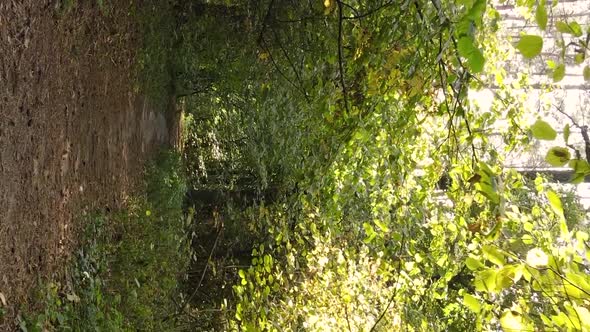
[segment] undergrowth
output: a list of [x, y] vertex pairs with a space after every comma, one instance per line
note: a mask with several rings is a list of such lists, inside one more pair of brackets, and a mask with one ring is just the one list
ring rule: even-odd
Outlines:
[[93, 214], [85, 216], [83, 220], [86, 226], [81, 244], [69, 269], [68, 278], [63, 283], [45, 282], [37, 291], [37, 298], [43, 308], [40, 312], [24, 314], [20, 322], [20, 330], [26, 331], [168, 331], [177, 329], [176, 312], [182, 296], [179, 286], [185, 275], [190, 257], [190, 244], [185, 235], [185, 219], [182, 212], [182, 201], [186, 187], [179, 156], [172, 152], [162, 152], [156, 160], [147, 167], [145, 193], [134, 197], [122, 211], [106, 214]]
[[137, 63], [138, 85], [137, 89], [147, 96], [154, 104], [157, 109], [166, 109], [167, 99], [170, 95], [173, 84], [173, 77], [170, 66], [172, 62], [174, 45], [176, 39], [175, 32], [176, 19], [171, 4], [167, 1], [147, 0], [142, 6], [138, 6], [135, 13], [140, 31], [141, 39], [141, 47], [138, 53]]
[[[60, 1], [56, 1], [55, 6], [55, 10], [59, 13], [65, 14], [70, 12], [79, 5], [79, 0], [62, 0]], [[95, 0], [95, 2], [98, 7], [103, 14], [108, 14], [110, 9], [109, 3], [107, 5], [107, 0]]]

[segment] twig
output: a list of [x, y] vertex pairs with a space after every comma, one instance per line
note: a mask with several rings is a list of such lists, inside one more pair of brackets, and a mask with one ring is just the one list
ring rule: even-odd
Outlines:
[[394, 0], [387, 2], [365, 13], [356, 15], [354, 16], [348, 16], [342, 17], [342, 19], [349, 20], [360, 19], [371, 15], [384, 8], [394, 4]]
[[[387, 305], [371, 328], [370, 331], [371, 332], [375, 331], [376, 328], [380, 321], [381, 321], [393, 303], [395, 307], [394, 301], [397, 293], [398, 288], [398, 284], [400, 276], [401, 262], [400, 263], [397, 267], [397, 274], [395, 283], [395, 287], [392, 295], [389, 300]], [[402, 235], [401, 243], [399, 251], [400, 254], [405, 244], [405, 234]]]
[[343, 15], [342, 2], [338, 0], [337, 2], [339, 19], [338, 34], [338, 59], [339, 65], [340, 79], [342, 87], [343, 94], [345, 107], [347, 115], [350, 115], [350, 111], [348, 103], [348, 97], [347, 92], [344, 75], [344, 70], [342, 50], [342, 41]]
[[[588, 133], [588, 126], [584, 125], [580, 125], [571, 115], [561, 109], [562, 108], [555, 105], [554, 106], [559, 113], [565, 116], [570, 120], [573, 125], [579, 129], [583, 139], [586, 157], [586, 161], [590, 164], [590, 137]], [[575, 148], [574, 150], [576, 153], [578, 158], [581, 159], [579, 155], [579, 153]]]
[[311, 103], [309, 96], [304, 86], [303, 81], [288, 53], [284, 47], [281, 41], [280, 37], [276, 31], [276, 30], [271, 28], [272, 32], [276, 39], [283, 54], [293, 71], [300, 86], [301, 92], [303, 93], [304, 97], [308, 103]]
[[221, 229], [218, 233], [214, 243], [210, 252], [205, 266], [203, 270], [203, 272], [199, 281], [196, 288], [188, 299], [184, 302], [183, 306], [187, 303], [189, 303], [199, 290], [204, 279], [213, 255], [222, 232], [222, 230]]

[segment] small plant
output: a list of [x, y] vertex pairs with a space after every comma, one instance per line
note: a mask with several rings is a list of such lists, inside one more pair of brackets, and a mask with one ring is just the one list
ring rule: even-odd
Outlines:
[[180, 297], [179, 282], [184, 276], [190, 257], [189, 242], [184, 235], [185, 221], [182, 211], [182, 203], [185, 187], [180, 158], [176, 153], [162, 152], [156, 160], [146, 168], [146, 194], [135, 196], [125, 209], [106, 215], [94, 214], [84, 218], [83, 224], [86, 225], [78, 252], [68, 271], [66, 280], [61, 282], [43, 281], [35, 295], [42, 309], [37, 311], [27, 310], [20, 322], [20, 330], [25, 331], [54, 331], [61, 330], [84, 331], [165, 331], [174, 330], [176, 321], [166, 317], [173, 317], [177, 310], [175, 299]]

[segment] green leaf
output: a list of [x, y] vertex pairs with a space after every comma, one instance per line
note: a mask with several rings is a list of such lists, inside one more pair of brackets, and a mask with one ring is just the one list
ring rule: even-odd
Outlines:
[[590, 81], [590, 68], [589, 66], [585, 66], [583, 70], [583, 76], [585, 81]]
[[467, 59], [467, 63], [472, 73], [478, 73], [482, 71], [484, 66], [485, 60], [484, 56], [480, 49], [475, 46], [472, 39], [468, 37], [464, 36], [459, 39], [457, 47], [460, 56]]
[[496, 293], [496, 280], [497, 272], [493, 269], [489, 269], [481, 272], [477, 274], [474, 281], [474, 285], [476, 290], [481, 292]]
[[472, 295], [467, 293], [466, 292], [463, 296], [463, 304], [469, 308], [469, 309], [475, 313], [479, 313], [481, 309], [481, 305], [478, 299]]
[[545, 1], [541, 1], [537, 7], [537, 9], [535, 15], [535, 19], [541, 30], [545, 30], [547, 25], [547, 19], [548, 21], [547, 12], [545, 6]]
[[390, 231], [386, 224], [377, 219], [375, 219], [374, 222], [379, 228], [382, 232], [387, 233]]
[[570, 125], [568, 124], [566, 124], [563, 130], [563, 135], [565, 143], [567, 144], [569, 139], [570, 133]]
[[531, 129], [533, 137], [543, 140], [553, 140], [557, 137], [557, 133], [548, 123], [544, 121], [539, 119], [531, 126]]
[[578, 37], [582, 36], [583, 32], [582, 28], [581, 27], [578, 23], [574, 21], [570, 23], [565, 22], [561, 21], [556, 22], [556, 27], [559, 32], [573, 35], [577, 37]]
[[558, 82], [562, 80], [565, 76], [565, 66], [562, 62], [561, 64], [557, 65], [552, 74], [552, 77], [554, 82]]
[[558, 21], [557, 23], [556, 21], [556, 28], [559, 32], [564, 33], [570, 33], [572, 32], [571, 29], [567, 23], [562, 21]]
[[475, 258], [471, 256], [470, 256], [466, 259], [465, 263], [468, 268], [472, 271], [474, 271], [484, 267], [484, 265], [480, 260]]
[[573, 177], [570, 180], [571, 183], [576, 184], [583, 182], [586, 176], [590, 175], [590, 166], [587, 161], [578, 159], [572, 159], [574, 160], [570, 160], [569, 165], [574, 171]]
[[559, 147], [552, 147], [547, 153], [545, 160], [548, 163], [552, 166], [557, 167], [561, 167], [565, 165], [571, 159], [571, 155], [568, 149], [567, 148]]
[[543, 45], [543, 40], [540, 36], [534, 35], [523, 35], [517, 44], [516, 47], [524, 57], [530, 59], [538, 55], [542, 51]]
[[516, 272], [517, 268], [517, 266], [513, 265], [508, 265], [501, 268], [497, 275], [497, 278], [496, 283], [499, 288], [498, 290], [502, 290], [506, 289], [510, 287], [516, 282], [515, 279]]
[[480, 23], [482, 19], [482, 17], [486, 9], [486, 0], [476, 0], [471, 8], [468, 12], [466, 16], [467, 17], [478, 23]]
[[526, 325], [523, 317], [519, 312], [509, 310], [505, 310], [500, 319], [500, 323], [503, 331], [507, 332], [526, 331]]
[[475, 187], [478, 191], [480, 193], [490, 200], [492, 202], [495, 204], [498, 204], [500, 200], [500, 196], [497, 194], [492, 186], [488, 184], [480, 182], [475, 184]]
[[561, 216], [563, 216], [563, 208], [560, 197], [552, 190], [548, 190], [546, 194], [549, 201], [551, 207], [555, 213]]
[[590, 174], [590, 166], [586, 160], [578, 159], [574, 159], [569, 162], [569, 166], [577, 173], [582, 173], [588, 175], [589, 172]]
[[523, 243], [524, 243], [529, 245], [533, 243], [534, 241], [531, 235], [527, 234], [526, 234], [522, 236], [522, 239]]
[[575, 53], [574, 60], [575, 64], [578, 65], [584, 62], [585, 58], [585, 54], [583, 53], [577, 53], [576, 55]]
[[502, 267], [506, 263], [504, 254], [497, 248], [494, 246], [489, 245], [485, 245], [483, 248], [484, 257], [494, 264], [499, 266]]
[[376, 233], [372, 225], [366, 222], [364, 224], [363, 222], [363, 227], [367, 236], [363, 241], [368, 244], [374, 240], [377, 234]]

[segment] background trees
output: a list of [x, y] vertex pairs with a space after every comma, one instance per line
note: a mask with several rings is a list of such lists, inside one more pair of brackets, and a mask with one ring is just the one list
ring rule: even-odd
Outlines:
[[[508, 150], [519, 148], [550, 132], [545, 125], [527, 123], [523, 115], [523, 99], [505, 83], [501, 60], [512, 47], [494, 35], [500, 16], [486, 1], [441, 2], [437, 1], [277, 1], [267, 0], [208, 4], [176, 3], [175, 55], [168, 65], [174, 93], [184, 99], [188, 120], [185, 157], [193, 194], [215, 193], [206, 211], [197, 204], [194, 245], [197, 255], [191, 289], [218, 289], [213, 297], [197, 293], [183, 309], [200, 327], [249, 330], [448, 330], [489, 329], [520, 330], [546, 328], [581, 330], [585, 327], [589, 292], [587, 242], [583, 213], [572, 212], [576, 203], [540, 177], [532, 180], [502, 166], [506, 154], [491, 147], [489, 134], [499, 132]], [[527, 58], [539, 53], [537, 36], [522, 36], [515, 48]], [[484, 110], [469, 92], [495, 85], [492, 107]], [[450, 179], [446, 191], [439, 190], [438, 182], [444, 174]]]

